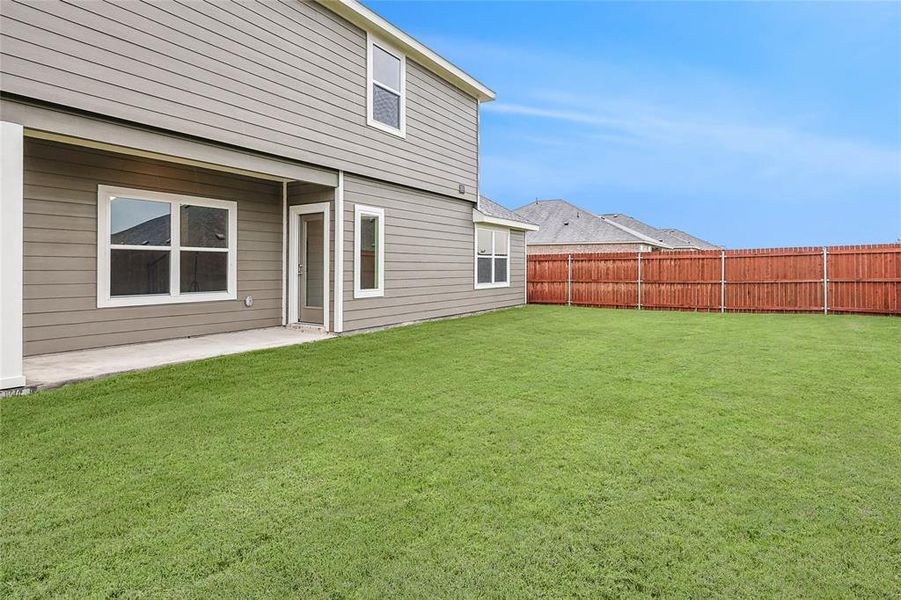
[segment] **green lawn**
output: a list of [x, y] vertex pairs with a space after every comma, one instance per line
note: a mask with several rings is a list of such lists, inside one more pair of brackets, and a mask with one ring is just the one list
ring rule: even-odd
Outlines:
[[901, 591], [901, 319], [858, 316], [702, 314], [532, 307], [152, 370], [2, 401], [2, 595], [205, 597], [512, 597], [578, 595], [597, 597], [899, 597]]

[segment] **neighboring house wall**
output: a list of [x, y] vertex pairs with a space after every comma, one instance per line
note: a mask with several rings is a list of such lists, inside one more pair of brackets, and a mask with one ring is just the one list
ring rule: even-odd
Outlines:
[[609, 252], [638, 252], [636, 251], [648, 252], [653, 250], [652, 246], [632, 244], [528, 244], [528, 255], [553, 254], [604, 253]]
[[[165, 2], [75, 3], [3, 0], [3, 50], [0, 62], [3, 91], [138, 123], [475, 201], [477, 197], [478, 101], [407, 58], [406, 139], [366, 126], [366, 33], [320, 5], [310, 2]], [[459, 183], [467, 186], [465, 195], [458, 194]]]
[[[345, 177], [344, 210], [345, 234], [344, 257], [344, 330], [348, 331], [517, 305], [525, 303], [524, 231], [511, 231], [510, 287], [474, 290], [474, 228], [471, 203], [356, 176]], [[353, 280], [354, 205], [359, 204], [385, 209], [385, 297], [355, 299]]]
[[[24, 353], [29, 355], [281, 325], [281, 282], [282, 184], [39, 140], [25, 139], [24, 242]], [[101, 184], [237, 201], [238, 299], [227, 301], [107, 308], [97, 309], [97, 186]], [[255, 297], [252, 308], [246, 308], [241, 300], [248, 295]]]

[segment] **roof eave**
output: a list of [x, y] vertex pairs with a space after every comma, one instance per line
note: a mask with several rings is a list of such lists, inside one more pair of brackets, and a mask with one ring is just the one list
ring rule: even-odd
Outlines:
[[473, 211], [473, 223], [483, 223], [507, 227], [514, 229], [528, 231], [539, 231], [539, 226], [534, 224], [517, 221], [486, 215], [474, 208]]
[[361, 28], [389, 42], [415, 61], [431, 71], [482, 102], [490, 102], [496, 98], [495, 92], [398, 28], [365, 6], [354, 0], [315, 0], [315, 1]]

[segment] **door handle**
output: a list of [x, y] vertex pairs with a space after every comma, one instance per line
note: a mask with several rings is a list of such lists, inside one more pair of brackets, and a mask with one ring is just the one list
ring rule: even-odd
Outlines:
[[298, 264], [297, 273], [298, 276], [303, 274], [303, 266], [302, 264]]

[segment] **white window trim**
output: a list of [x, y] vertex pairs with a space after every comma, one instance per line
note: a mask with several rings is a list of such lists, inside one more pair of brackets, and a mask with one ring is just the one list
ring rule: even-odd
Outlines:
[[[384, 266], [385, 260], [384, 209], [357, 204], [354, 207], [354, 266], [353, 273], [354, 299], [380, 297], [384, 297]], [[376, 264], [378, 276], [378, 289], [361, 289], [360, 285], [361, 263], [361, 219], [363, 215], [378, 216], [378, 238], [379, 242], [377, 247]]]
[[[482, 225], [476, 225], [474, 228], [474, 258], [473, 262], [474, 272], [474, 289], [481, 289], [504, 288], [510, 287], [511, 271], [511, 257], [510, 253], [511, 243], [511, 230], [503, 227], [493, 227]], [[494, 282], [495, 276], [495, 257], [499, 256], [494, 253], [494, 231], [503, 231], [507, 232], [507, 251], [506, 255], [507, 263], [507, 274], [506, 281], [502, 282]], [[492, 243], [491, 247], [492, 251], [490, 255], [478, 255], [478, 234], [479, 230], [492, 231]], [[478, 280], [478, 257], [485, 258], [491, 258], [491, 275], [492, 283], [480, 283]]]
[[[367, 84], [366, 88], [367, 108], [367, 124], [370, 126], [402, 138], [406, 138], [406, 56], [393, 46], [367, 32]], [[372, 91], [374, 66], [373, 61], [373, 45], [379, 46], [384, 51], [399, 59], [400, 63], [400, 90], [395, 90], [380, 83], [375, 84], [394, 93], [399, 93], [400, 129], [395, 128], [373, 119], [373, 95]]]
[[[110, 186], [98, 185], [97, 267], [97, 308], [235, 300], [237, 296], [237, 202]], [[165, 250], [170, 252], [170, 290], [168, 295], [158, 294], [111, 297], [110, 292], [110, 273], [111, 239], [110, 202], [115, 197], [170, 203], [171, 232], [169, 246], [144, 246], [114, 245], [118, 249]], [[228, 210], [228, 248], [206, 248], [180, 247], [180, 206], [183, 204], [224, 209]], [[228, 252], [228, 291], [180, 293], [180, 254], [181, 250]]]

